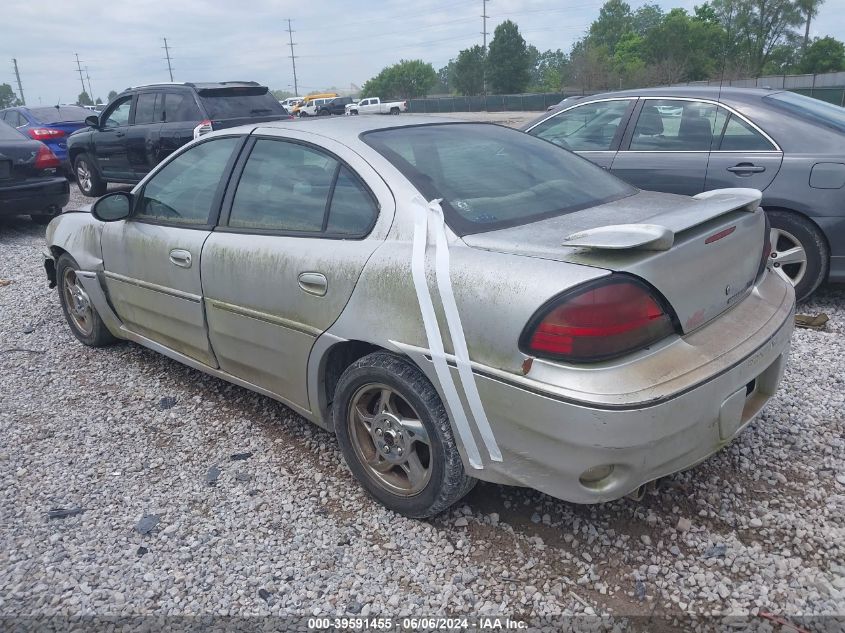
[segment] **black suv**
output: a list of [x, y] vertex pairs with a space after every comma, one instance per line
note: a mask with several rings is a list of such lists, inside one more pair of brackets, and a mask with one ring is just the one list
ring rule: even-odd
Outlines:
[[210, 131], [251, 123], [291, 118], [266, 87], [253, 82], [224, 82], [220, 83], [174, 83], [150, 85], [129, 89], [111, 101], [102, 113], [87, 117], [88, 128], [77, 131], [68, 138], [68, 155], [79, 187], [84, 195], [94, 197], [104, 194], [108, 182], [135, 184], [140, 181], [151, 169], [172, 152], [193, 139]]
[[336, 97], [318, 107], [316, 114], [319, 116], [336, 115], [341, 115], [345, 114], [345, 105], [352, 103], [352, 97]]

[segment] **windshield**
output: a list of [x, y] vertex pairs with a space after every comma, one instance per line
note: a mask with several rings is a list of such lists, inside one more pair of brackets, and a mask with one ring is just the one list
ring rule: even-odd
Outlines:
[[548, 142], [515, 130], [495, 125], [463, 123], [426, 125], [380, 130], [363, 134], [362, 139], [393, 163], [427, 199], [443, 198], [442, 206], [449, 226], [460, 236], [523, 224], [595, 206], [634, 194], [637, 190], [589, 162]]
[[782, 109], [786, 110], [807, 120], [831, 127], [841, 132], [845, 132], [845, 108], [817, 99], [791, 92], [781, 92], [764, 97], [764, 100]]
[[257, 117], [273, 115], [285, 115], [286, 113], [279, 102], [265, 89], [247, 88], [229, 88], [217, 90], [203, 90], [198, 93], [210, 119], [225, 119], [249, 117]]
[[63, 122], [84, 122], [85, 118], [94, 114], [91, 110], [82, 107], [74, 106], [61, 106], [57, 107], [47, 107], [31, 108], [30, 111], [33, 117], [42, 123], [49, 124]]

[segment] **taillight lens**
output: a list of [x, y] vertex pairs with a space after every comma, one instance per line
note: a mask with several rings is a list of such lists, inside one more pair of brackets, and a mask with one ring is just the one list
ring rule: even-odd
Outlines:
[[31, 128], [26, 131], [32, 139], [41, 141], [52, 140], [66, 136], [65, 132], [61, 130], [48, 128]]
[[521, 343], [524, 352], [538, 356], [575, 362], [588, 362], [610, 359], [643, 348], [664, 338], [675, 332], [672, 317], [660, 298], [646, 284], [625, 275], [614, 275], [585, 285], [568, 292], [541, 308], [523, 332]]
[[763, 214], [765, 219], [763, 245], [763, 249], [756, 277], [756, 281], [759, 281], [765, 271], [774, 246], [771, 242], [771, 225], [768, 216], [764, 210]]
[[34, 162], [34, 168], [38, 170], [51, 169], [60, 167], [61, 163], [54, 153], [45, 145], [42, 145], [39, 149]]
[[196, 139], [203, 135], [213, 131], [212, 121], [207, 119], [202, 121], [194, 128], [193, 133], [193, 138]]

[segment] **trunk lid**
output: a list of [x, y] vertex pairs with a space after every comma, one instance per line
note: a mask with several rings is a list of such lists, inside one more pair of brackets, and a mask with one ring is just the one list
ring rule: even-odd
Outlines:
[[687, 333], [715, 318], [747, 295], [753, 285], [760, 264], [765, 236], [765, 220], [759, 208], [760, 191], [748, 189], [730, 189], [707, 192], [693, 198], [653, 192], [643, 192], [600, 206], [517, 227], [465, 236], [463, 240], [469, 247], [580, 264], [635, 275], [653, 285], [673, 307], [683, 332]]

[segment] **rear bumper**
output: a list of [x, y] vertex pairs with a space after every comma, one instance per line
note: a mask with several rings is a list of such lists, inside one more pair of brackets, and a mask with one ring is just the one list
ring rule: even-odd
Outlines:
[[[732, 441], [757, 415], [776, 390], [784, 372], [793, 326], [794, 292], [781, 282], [780, 300], [775, 304], [762, 302], [744, 307], [761, 310], [766, 306], [769, 312], [758, 316], [767, 325], [736, 345], [746, 351], [740, 359], [711, 361], [706, 368], [709, 376], [656, 401], [611, 405], [566, 400], [535, 385], [509, 383], [490, 375], [477, 373], [476, 382], [503, 458], [502, 462], [486, 461], [482, 470], [469, 470], [475, 477], [530, 487], [571, 502], [594, 503], [615, 500], [658, 478], [691, 467]], [[588, 470], [610, 466], [613, 470], [599, 481], [587, 482], [581, 479]], [[700, 331], [686, 338], [691, 345], [706, 345], [711, 332]], [[754, 303], [755, 295], [745, 300]]]
[[67, 179], [63, 177], [53, 177], [5, 186], [0, 184], [0, 215], [14, 215], [23, 214], [52, 213], [56, 214], [69, 202], [69, 185]]

